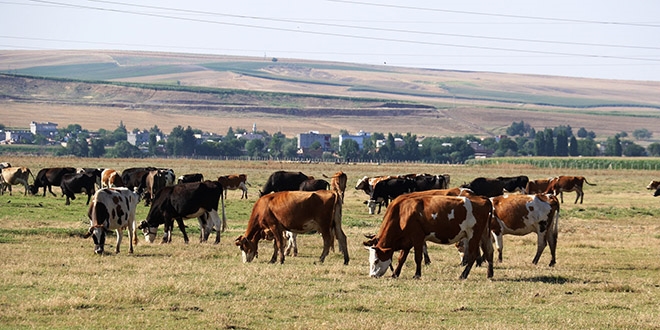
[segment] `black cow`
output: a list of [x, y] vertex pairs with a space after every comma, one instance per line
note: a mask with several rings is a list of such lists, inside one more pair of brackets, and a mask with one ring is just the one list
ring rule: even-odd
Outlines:
[[195, 182], [199, 182], [204, 181], [203, 174], [199, 173], [194, 173], [192, 174], [185, 174], [179, 177], [177, 183], [178, 184], [182, 183]]
[[470, 183], [459, 186], [462, 188], [466, 188], [471, 190], [477, 195], [488, 197], [494, 197], [498, 196], [503, 195], [504, 186], [504, 182], [498, 179], [480, 177], [473, 180]]
[[[223, 187], [218, 181], [208, 181], [185, 183], [165, 187], [157, 192], [146, 219], [137, 227], [142, 230], [146, 240], [150, 243], [154, 241], [159, 225], [164, 224], [164, 234], [162, 242], [167, 243], [171, 242], [171, 234], [175, 219], [184, 237], [185, 244], [189, 242], [183, 220], [198, 217], [201, 231], [200, 236], [200, 242], [207, 241], [214, 226], [217, 233], [215, 244], [220, 243], [220, 232], [226, 229], [226, 217], [222, 195]], [[222, 220], [218, 214], [218, 207], [222, 199]]]
[[63, 194], [66, 198], [65, 205], [70, 205], [70, 200], [76, 200], [75, 193], [86, 193], [88, 197], [86, 205], [89, 205], [90, 200], [95, 191], [96, 178], [94, 174], [86, 173], [66, 173], [62, 178], [60, 186]]
[[79, 173], [84, 173], [91, 174], [95, 177], [96, 183], [100, 190], [101, 186], [101, 176], [104, 169], [102, 168], [78, 168], [77, 171]]
[[389, 201], [401, 195], [415, 191], [416, 185], [415, 180], [403, 178], [392, 178], [381, 181], [376, 184], [371, 194], [370, 199], [367, 204], [369, 208], [369, 213], [373, 215], [377, 204], [378, 206], [378, 214], [380, 213], [382, 204], [384, 204], [387, 208]]
[[504, 190], [508, 192], [514, 192], [517, 190], [521, 190], [524, 195], [529, 179], [527, 176], [521, 175], [521, 176], [509, 177], [498, 177], [497, 179], [503, 182], [504, 186]]
[[33, 185], [29, 185], [28, 188], [31, 194], [36, 195], [41, 187], [45, 188], [44, 189], [43, 196], [45, 197], [47, 189], [54, 197], [56, 194], [52, 192], [52, 186], [61, 186], [62, 177], [66, 174], [71, 173], [76, 173], [76, 169], [72, 167], [58, 167], [56, 168], [47, 168], [41, 169], [38, 173], [36, 177]]
[[445, 189], [446, 187], [445, 177], [438, 175], [423, 174], [412, 177], [415, 183], [415, 191], [425, 191], [433, 189]]
[[266, 195], [272, 192], [289, 191], [295, 191], [299, 190], [301, 183], [311, 178], [301, 172], [275, 171], [277, 172], [272, 173], [265, 184], [262, 191], [260, 191], [260, 196]]
[[328, 189], [330, 185], [326, 180], [320, 179], [310, 179], [312, 180], [307, 180], [302, 182], [299, 187], [299, 190], [304, 191], [309, 191], [326, 190]]

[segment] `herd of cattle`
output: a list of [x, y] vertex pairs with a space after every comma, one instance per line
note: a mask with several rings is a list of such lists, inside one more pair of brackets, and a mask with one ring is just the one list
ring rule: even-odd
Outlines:
[[[395, 176], [363, 177], [357, 181], [355, 188], [368, 194], [368, 213], [380, 212], [382, 204], [387, 208], [378, 232], [363, 243], [369, 251], [370, 276], [380, 277], [389, 269], [393, 269], [393, 277], [398, 277], [409, 253], [413, 249], [416, 266], [415, 277], [421, 277], [422, 259], [429, 263], [425, 242], [456, 245], [464, 268], [460, 278], [466, 279], [474, 263], [488, 262], [487, 276], [492, 278], [494, 249], [498, 250], [498, 261], [502, 261], [503, 235], [525, 235], [536, 232], [538, 239], [537, 250], [532, 262], [536, 264], [547, 244], [551, 254], [550, 267], [556, 263], [557, 225], [563, 192], [576, 191], [575, 203], [584, 201], [583, 182], [593, 186], [582, 176], [562, 176], [531, 181], [527, 176], [489, 178], [480, 177], [455, 188], [449, 188], [450, 175], [410, 174]], [[85, 237], [92, 236], [97, 255], [104, 252], [106, 232], [114, 230], [118, 233], [115, 253], [119, 253], [124, 229], [128, 230], [130, 254], [137, 242], [136, 231], [140, 229], [148, 242], [154, 242], [160, 225], [164, 226], [163, 243], [171, 242], [175, 220], [187, 244], [185, 219], [197, 218], [200, 226], [200, 242], [205, 242], [216, 231], [215, 243], [220, 243], [220, 233], [226, 229], [225, 201], [227, 190], [242, 189], [242, 198], [247, 198], [248, 177], [244, 174], [223, 175], [214, 180], [207, 180], [199, 173], [187, 174], [176, 178], [172, 169], [149, 167], [124, 169], [121, 173], [113, 169], [77, 168], [67, 167], [41, 169], [35, 177], [28, 168], [0, 163], [0, 189], [3, 194], [14, 185], [24, 185], [25, 193], [38, 194], [40, 187], [54, 195], [52, 186], [60, 186], [67, 205], [79, 194], [86, 193], [90, 226]], [[270, 263], [284, 263], [285, 255], [297, 254], [296, 235], [303, 233], [320, 233], [324, 242], [320, 262], [324, 260], [337, 239], [345, 264], [349, 262], [347, 239], [342, 229], [342, 209], [347, 180], [346, 174], [340, 171], [329, 177], [330, 182], [297, 172], [277, 171], [272, 173], [259, 193], [260, 197], [254, 204], [245, 232], [233, 242], [240, 248], [244, 262], [251, 262], [258, 254], [258, 243], [262, 240], [273, 241], [273, 252]], [[150, 207], [146, 219], [138, 224], [135, 213], [140, 200]], [[654, 180], [647, 188], [656, 190], [655, 196], [660, 195], [660, 182]], [[400, 251], [396, 270], [391, 265], [395, 251]], [[31, 176], [34, 184], [27, 183]]]

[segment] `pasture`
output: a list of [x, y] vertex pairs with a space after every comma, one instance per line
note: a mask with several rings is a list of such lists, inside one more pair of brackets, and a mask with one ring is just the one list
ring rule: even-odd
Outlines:
[[[660, 200], [644, 188], [651, 179], [659, 179], [660, 171], [596, 169], [585, 170], [543, 169], [527, 165], [487, 165], [459, 166], [416, 164], [316, 164], [166, 159], [99, 159], [12, 157], [1, 159], [15, 166], [27, 166], [36, 174], [40, 168], [59, 166], [114, 168], [118, 170], [138, 166], [172, 167], [177, 175], [201, 171], [208, 180], [231, 172], [248, 174], [249, 200], [240, 200], [240, 190], [230, 191], [225, 202], [229, 226], [219, 245], [201, 244], [195, 239], [199, 233], [197, 219], [186, 220], [192, 243], [185, 245], [181, 233], [175, 227], [171, 245], [146, 244], [140, 232], [134, 255], [127, 255], [127, 236], [122, 243], [122, 252], [116, 256], [114, 234], [107, 238], [105, 256], [94, 255], [92, 240], [82, 238], [88, 227], [86, 199], [81, 195], [67, 207], [62, 197], [23, 196], [23, 187], [14, 186], [14, 196], [0, 195], [0, 254], [2, 261], [0, 284], [0, 328], [133, 329], [156, 328], [291, 329], [477, 329], [557, 329], [574, 328], [655, 329], [660, 328], [660, 225], [656, 215], [660, 209]], [[414, 258], [409, 257], [399, 279], [390, 279], [391, 272], [378, 279], [368, 277], [367, 251], [362, 247], [363, 235], [377, 232], [383, 215], [369, 215], [363, 202], [368, 196], [353, 188], [358, 177], [423, 172], [435, 174], [450, 173], [452, 187], [480, 176], [528, 175], [532, 180], [557, 175], [582, 175], [597, 186], [585, 186], [584, 204], [574, 205], [575, 193], [565, 193], [560, 216], [556, 266], [549, 268], [550, 253], [547, 247], [537, 265], [531, 264], [536, 248], [536, 235], [504, 237], [504, 262], [495, 264], [494, 277], [488, 281], [485, 267], [473, 268], [467, 280], [457, 279], [462, 270], [455, 247], [428, 244], [432, 264], [423, 267], [421, 280], [414, 280]], [[319, 235], [299, 235], [299, 257], [288, 257], [283, 265], [268, 263], [273, 248], [269, 242], [260, 242], [260, 258], [245, 265], [233, 240], [244, 232], [252, 207], [266, 178], [275, 170], [301, 171], [317, 178], [342, 170], [349, 176], [343, 213], [343, 228], [348, 237], [350, 264], [344, 267], [340, 251], [331, 252], [323, 265], [317, 262], [323, 245]], [[144, 219], [149, 208], [138, 205], [137, 221]], [[163, 236], [160, 226], [157, 241]]]

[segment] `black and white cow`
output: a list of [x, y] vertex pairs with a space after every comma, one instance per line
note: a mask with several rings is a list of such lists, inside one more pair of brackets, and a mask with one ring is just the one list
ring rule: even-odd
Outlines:
[[[208, 181], [185, 183], [165, 187], [158, 191], [153, 201], [146, 219], [137, 227], [142, 230], [148, 243], [154, 243], [158, 228], [162, 223], [164, 227], [164, 234], [162, 243], [171, 243], [171, 234], [175, 219], [184, 237], [185, 243], [189, 241], [183, 220], [198, 217], [201, 231], [200, 242], [206, 242], [214, 226], [217, 232], [215, 244], [220, 243], [220, 233], [226, 229], [226, 217], [222, 195], [223, 187], [218, 181]], [[218, 214], [220, 200], [221, 202], [222, 220]]]
[[93, 237], [96, 254], [103, 254], [106, 235], [106, 231], [115, 230], [117, 234], [116, 253], [120, 253], [120, 246], [123, 235], [123, 229], [128, 229], [129, 239], [129, 253], [133, 253], [133, 244], [137, 244], [135, 214], [137, 205], [139, 201], [139, 195], [126, 188], [105, 188], [97, 191], [94, 196], [88, 210], [88, 216], [90, 220], [90, 228], [83, 238]]
[[383, 180], [377, 183], [374, 187], [369, 200], [367, 204], [369, 208], [369, 213], [374, 214], [376, 205], [378, 205], [378, 214], [380, 214], [382, 203], [387, 207], [389, 203], [389, 201], [401, 195], [415, 191], [416, 187], [416, 184], [414, 180], [405, 178], [390, 178], [392, 179]]
[[204, 181], [204, 178], [202, 173], [192, 173], [190, 174], [185, 174], [179, 177], [177, 181], [177, 184], [183, 183], [194, 182], [199, 182]]
[[75, 194], [80, 193], [86, 193], [88, 197], [86, 205], [89, 205], [91, 197], [95, 192], [96, 176], [92, 173], [66, 173], [62, 178], [60, 186], [63, 195], [66, 196], [66, 200], [65, 205], [70, 205], [70, 200], [75, 200]]
[[44, 189], [43, 196], [45, 197], [47, 189], [54, 197], [56, 194], [52, 192], [52, 186], [60, 186], [62, 178], [65, 174], [70, 173], [75, 173], [78, 171], [72, 167], [57, 167], [55, 168], [45, 168], [40, 170], [34, 180], [34, 184], [29, 186], [29, 191], [32, 195], [36, 195], [41, 187], [45, 188]]

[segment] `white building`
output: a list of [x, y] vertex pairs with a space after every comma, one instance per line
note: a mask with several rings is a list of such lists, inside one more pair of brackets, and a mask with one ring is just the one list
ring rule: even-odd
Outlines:
[[47, 122], [43, 123], [39, 123], [32, 121], [30, 124], [30, 132], [35, 135], [39, 135], [48, 136], [55, 135], [57, 132], [57, 128], [58, 124], [57, 123]]
[[308, 133], [300, 133], [298, 136], [298, 143], [297, 147], [300, 151], [300, 149], [307, 149], [311, 147], [315, 142], [319, 142], [323, 151], [327, 151], [331, 150], [331, 134], [321, 134], [317, 131], [311, 131]]
[[339, 138], [339, 147], [341, 151], [341, 146], [344, 140], [352, 140], [356, 141], [361, 151], [364, 147], [364, 141], [370, 139], [370, 133], [365, 132], [361, 130], [355, 135], [349, 135], [351, 134], [344, 135], [340, 135]]

